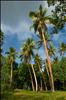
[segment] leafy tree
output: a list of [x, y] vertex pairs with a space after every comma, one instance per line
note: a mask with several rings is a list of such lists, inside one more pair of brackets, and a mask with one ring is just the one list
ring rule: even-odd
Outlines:
[[66, 11], [66, 3], [65, 5], [66, 1], [64, 0], [47, 0], [47, 2], [49, 6], [54, 5], [55, 6], [55, 10], [52, 10], [52, 16], [51, 23], [53, 23], [54, 24], [53, 33], [58, 33], [58, 31], [64, 27], [66, 20], [66, 13], [65, 15]]
[[[27, 64], [23, 62], [24, 63], [20, 63], [18, 69], [18, 74], [17, 87], [21, 89], [30, 89], [31, 87], [31, 82], [30, 79], [31, 81], [30, 77], [30, 73], [27, 72], [29, 72], [28, 67], [28, 65]], [[19, 83], [20, 83], [20, 84], [19, 85]]]
[[63, 88], [63, 78], [61, 77], [63, 77], [62, 68], [62, 64], [63, 62], [64, 70], [64, 83], [66, 84], [66, 67], [65, 68], [66, 64], [66, 57], [62, 58], [64, 59], [58, 60], [57, 56], [52, 63], [53, 69], [53, 75], [54, 77], [55, 89], [59, 90], [58, 89], [62, 90], [60, 89], [66, 89], [65, 88], [66, 88], [66, 85], [65, 85], [64, 84], [64, 88]]
[[[60, 5], [63, 4], [64, 5], [66, 1], [65, 0], [61, 1], [63, 0], [46, 0], [48, 4], [48, 6], [54, 5], [57, 4], [58, 1]], [[63, 11], [65, 11], [66, 9], [64, 7]]]
[[2, 61], [3, 61], [1, 69], [1, 93], [3, 93], [4, 95], [5, 91], [9, 90], [9, 81], [10, 77], [9, 70], [9, 66], [7, 62], [7, 57], [2, 57]]
[[[1, 69], [3, 65], [3, 64], [2, 57], [3, 59], [2, 50], [3, 52], [2, 46], [4, 42], [4, 34], [0, 29], [0, 83], [1, 81]], [[1, 86], [0, 85], [0, 87], [1, 87]]]

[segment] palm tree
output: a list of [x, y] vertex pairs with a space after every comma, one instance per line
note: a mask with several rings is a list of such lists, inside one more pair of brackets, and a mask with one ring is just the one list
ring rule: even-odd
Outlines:
[[8, 55], [8, 63], [9, 63], [11, 67], [10, 80], [10, 86], [12, 89], [13, 77], [13, 62], [15, 61], [16, 53], [14, 48], [12, 47], [10, 47], [8, 52], [5, 53]]
[[33, 26], [36, 34], [37, 30], [39, 32], [39, 36], [42, 41], [42, 42], [44, 46], [45, 51], [48, 63], [48, 65], [50, 76], [49, 76], [51, 80], [51, 84], [49, 85], [51, 85], [51, 89], [54, 93], [54, 86], [53, 77], [52, 70], [51, 63], [48, 51], [47, 44], [46, 36], [48, 36], [48, 33], [46, 23], [47, 22], [49, 21], [47, 16], [46, 15], [46, 9], [43, 10], [41, 5], [40, 4], [39, 11], [37, 12], [30, 12], [29, 15], [33, 20]]
[[[24, 61], [29, 65], [30, 63], [31, 66], [33, 73], [36, 85], [36, 91], [38, 91], [38, 87], [36, 75], [33, 65], [32, 63], [31, 65], [30, 62], [33, 55], [34, 55], [33, 52], [34, 47], [35, 48], [33, 39], [32, 38], [28, 38], [26, 42], [25, 42], [23, 47], [22, 50], [21, 56], [20, 56], [23, 61]], [[33, 91], [34, 89], [34, 88], [32, 76], [31, 72], [29, 67], [28, 67], [30, 74], [32, 85]]]
[[[66, 51], [66, 44], [62, 42], [60, 45], [59, 49], [61, 50], [59, 50], [61, 57], [62, 55], [62, 59], [63, 61], [64, 54]], [[62, 62], [62, 68], [63, 80], [63, 88], [64, 86], [64, 67]]]
[[[37, 53], [34, 57], [34, 61], [36, 65], [36, 67], [37, 65], [40, 73], [40, 78], [41, 88], [41, 92], [42, 90], [42, 79], [44, 79], [44, 76], [43, 77], [42, 70], [42, 60], [38, 54]], [[45, 80], [44, 80], [45, 88], [46, 91], [47, 89], [47, 88]]]

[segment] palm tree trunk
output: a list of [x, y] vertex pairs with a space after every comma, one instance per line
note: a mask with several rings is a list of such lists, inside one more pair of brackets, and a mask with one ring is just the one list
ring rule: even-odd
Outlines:
[[41, 79], [40, 77], [41, 89], [42, 91], [42, 79], [43, 78], [45, 86], [45, 90], [47, 91], [47, 87], [44, 76], [43, 75], [40, 70], [40, 67], [38, 63], [39, 68], [39, 72], [40, 71], [42, 77]]
[[45, 61], [45, 65], [48, 76], [49, 78], [49, 69]]
[[33, 72], [36, 85], [36, 93], [38, 90], [38, 86], [37, 79], [35, 71], [33, 67], [33, 64], [31, 64], [31, 67]]
[[40, 70], [40, 65], [38, 64], [39, 71], [41, 75], [40, 76], [40, 85], [41, 85], [40, 89], [42, 92], [42, 80], [41, 76], [42, 74]]
[[49, 77], [51, 80], [50, 87], [51, 85], [51, 91], [54, 92], [54, 85], [52, 72], [50, 59], [49, 56], [47, 47], [46, 42], [43, 31], [42, 33], [43, 43], [45, 50], [46, 55], [48, 63], [49, 71]]
[[45, 80], [45, 78], [43, 74], [42, 73], [42, 77], [44, 81], [45, 88], [46, 92], [48, 90], [47, 87]]
[[32, 90], [35, 91], [34, 83], [33, 80], [32, 75], [30, 69], [31, 68], [28, 68], [30, 75], [32, 87]]
[[48, 90], [47, 87], [46, 82], [44, 82], [45, 86], [45, 90], [47, 91]]

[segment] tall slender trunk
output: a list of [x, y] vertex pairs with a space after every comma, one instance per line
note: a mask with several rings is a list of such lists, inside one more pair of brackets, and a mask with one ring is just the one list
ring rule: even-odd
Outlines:
[[32, 75], [30, 69], [31, 68], [28, 68], [30, 75], [31, 82], [32, 86], [32, 90], [35, 91], [34, 83], [33, 80]]
[[45, 65], [48, 76], [49, 78], [49, 69], [47, 64], [45, 60]]
[[41, 85], [40, 89], [42, 92], [42, 80], [41, 76], [42, 74], [40, 70], [40, 65], [38, 64], [39, 71], [41, 75], [40, 76], [40, 87]]
[[11, 71], [10, 82], [10, 86], [12, 89], [12, 84], [13, 72], [13, 65], [12, 67], [13, 63], [11, 63]]
[[44, 81], [45, 88], [46, 92], [48, 90], [47, 87], [44, 76], [42, 73], [42, 77]]
[[51, 91], [54, 92], [54, 85], [52, 72], [51, 64], [49, 56], [47, 47], [46, 42], [43, 31], [42, 33], [43, 43], [45, 50], [46, 55], [48, 63], [49, 71], [49, 76], [51, 80], [50, 87], [51, 85]]
[[47, 91], [47, 87], [46, 82], [44, 82], [45, 86], [45, 90]]
[[38, 86], [37, 79], [35, 71], [33, 67], [33, 64], [31, 64], [31, 66], [34, 76], [36, 87], [36, 93], [38, 90]]
[[41, 74], [42, 78], [41, 77], [40, 77], [41, 89], [42, 91], [42, 79], [43, 78], [45, 86], [45, 90], [47, 91], [47, 87], [44, 76], [43, 75], [40, 70], [40, 67], [38, 63], [39, 69], [39, 70]]

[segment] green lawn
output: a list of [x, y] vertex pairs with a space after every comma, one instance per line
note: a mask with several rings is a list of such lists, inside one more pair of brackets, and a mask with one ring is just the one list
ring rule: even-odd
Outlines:
[[[16, 89], [13, 93], [8, 93], [3, 96], [2, 100], [66, 100], [66, 90], [65, 92], [63, 91], [57, 91], [53, 93], [49, 92], [43, 92], [45, 91], [41, 92], [38, 92], [38, 93], [30, 91], [24, 90], [20, 90]], [[4, 98], [6, 99], [3, 99]]]

